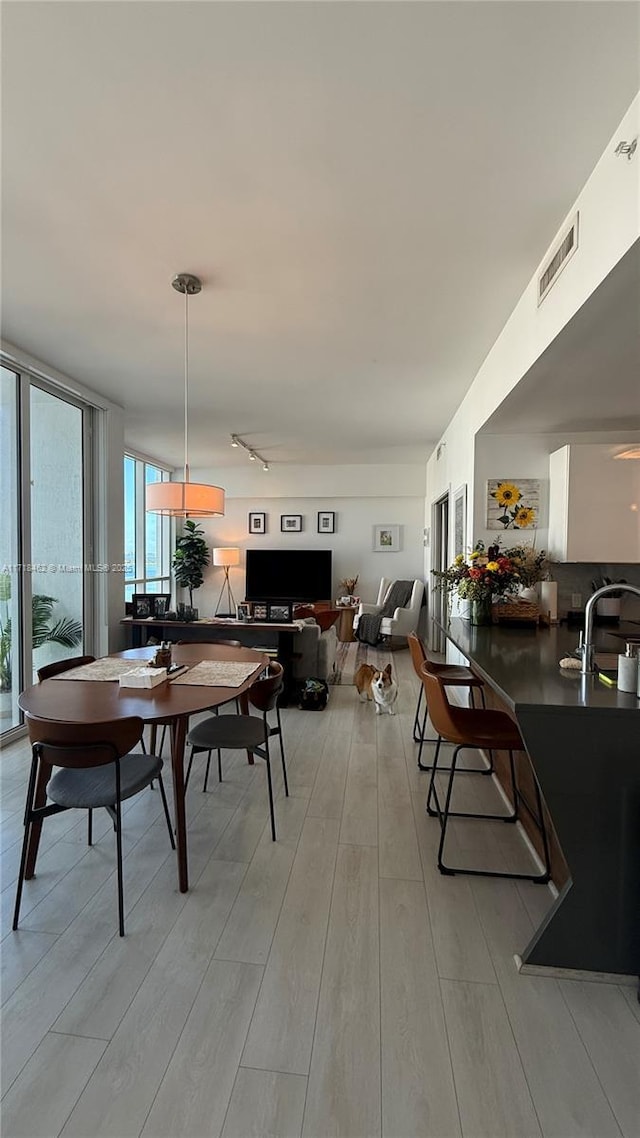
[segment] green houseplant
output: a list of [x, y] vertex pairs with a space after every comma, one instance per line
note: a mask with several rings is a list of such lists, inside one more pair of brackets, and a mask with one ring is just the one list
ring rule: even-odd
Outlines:
[[197, 612], [193, 607], [193, 590], [198, 588], [204, 583], [204, 568], [210, 563], [208, 548], [203, 536], [204, 531], [194, 522], [188, 519], [184, 523], [183, 534], [177, 538], [175, 551], [172, 564], [176, 583], [180, 588], [189, 589], [189, 606], [190, 612], [183, 614], [189, 619], [197, 619]]
[[[52, 623], [54, 606], [58, 603], [56, 598], [35, 593], [32, 597], [32, 645], [35, 650], [46, 643], [55, 643], [68, 648], [78, 645], [82, 640], [82, 624], [71, 617], [63, 617]], [[11, 599], [11, 579], [9, 574], [0, 574], [0, 692], [12, 691], [12, 665], [11, 654], [12, 636], [9, 603]]]

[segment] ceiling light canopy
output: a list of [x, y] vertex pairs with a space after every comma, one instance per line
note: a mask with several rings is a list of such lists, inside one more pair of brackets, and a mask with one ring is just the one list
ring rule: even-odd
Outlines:
[[192, 274], [182, 273], [176, 275], [171, 282], [174, 289], [183, 294], [185, 298], [184, 375], [184, 481], [180, 482], [175, 481], [151, 483], [146, 486], [146, 511], [166, 516], [181, 517], [196, 517], [223, 516], [225, 511], [225, 500], [224, 491], [221, 487], [190, 482], [188, 455], [188, 306], [189, 296], [198, 294], [202, 287], [200, 279]]
[[246, 450], [250, 461], [254, 461], [258, 460], [261, 462], [263, 471], [268, 472], [269, 470], [269, 465], [266, 459], [265, 459], [238, 435], [232, 433], [231, 438], [231, 447], [238, 448], [240, 447]]

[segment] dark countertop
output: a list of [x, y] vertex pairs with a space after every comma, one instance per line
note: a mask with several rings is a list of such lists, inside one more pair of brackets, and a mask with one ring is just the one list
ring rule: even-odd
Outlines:
[[[488, 682], [515, 712], [519, 706], [530, 705], [574, 709], [587, 708], [616, 711], [640, 711], [640, 700], [632, 693], [621, 692], [604, 684], [595, 677], [582, 677], [579, 672], [560, 669], [559, 662], [563, 657], [573, 655], [578, 642], [578, 632], [560, 625], [547, 628], [523, 628], [499, 626], [477, 627], [462, 618], [454, 618], [443, 630], [446, 636], [472, 663], [478, 674]], [[615, 628], [598, 627], [594, 631], [597, 652], [614, 653], [624, 652], [624, 635], [638, 639], [638, 624], [622, 623]]]

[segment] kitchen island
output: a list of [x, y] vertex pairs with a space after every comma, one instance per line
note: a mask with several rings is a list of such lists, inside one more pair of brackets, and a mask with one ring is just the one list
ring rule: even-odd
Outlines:
[[[540, 628], [475, 627], [464, 619], [454, 619], [443, 630], [450, 642], [458, 649], [518, 723], [568, 868], [553, 907], [521, 956], [524, 965], [629, 975], [640, 973], [640, 703], [635, 694], [620, 692], [594, 677], [560, 669], [558, 661], [574, 652], [578, 634], [559, 626]], [[597, 652], [623, 652], [625, 636], [640, 638], [639, 625], [621, 626], [615, 629], [597, 628]]]

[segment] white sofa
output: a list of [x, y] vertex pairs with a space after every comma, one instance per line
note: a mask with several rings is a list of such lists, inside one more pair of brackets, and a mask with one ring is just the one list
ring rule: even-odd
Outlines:
[[[381, 625], [381, 635], [385, 637], [400, 638], [405, 638], [412, 632], [417, 631], [424, 594], [424, 583], [420, 580], [415, 578], [409, 603], [406, 607], [395, 609], [393, 616], [383, 619]], [[360, 616], [366, 613], [375, 614], [379, 613], [383, 606], [385, 599], [395, 579], [381, 578], [376, 604], [361, 603], [354, 618], [354, 633], [358, 627]]]

